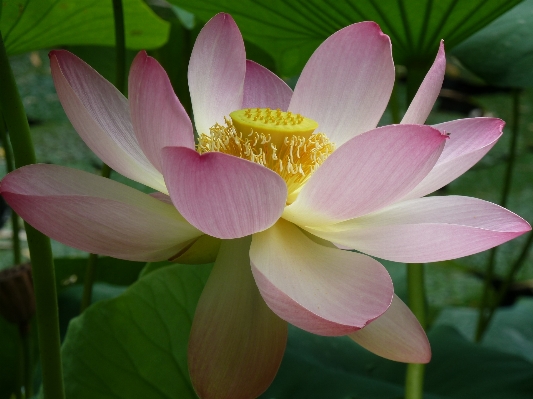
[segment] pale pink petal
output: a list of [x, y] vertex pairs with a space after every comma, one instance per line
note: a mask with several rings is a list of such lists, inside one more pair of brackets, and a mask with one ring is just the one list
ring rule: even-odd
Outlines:
[[440, 92], [444, 78], [446, 66], [446, 61], [443, 41], [441, 41], [436, 58], [432, 66], [426, 75], [401, 122], [403, 124], [423, 124], [429, 115]]
[[368, 350], [380, 356], [391, 360], [408, 363], [428, 363], [431, 358], [431, 348], [425, 332], [414, 315], [404, 303], [395, 294], [391, 304], [385, 313], [370, 323], [364, 328], [349, 335], [354, 341]]
[[129, 77], [129, 100], [132, 122], [136, 137], [143, 151], [158, 171], [162, 172], [161, 159], [161, 149], [166, 146], [181, 146], [194, 149], [194, 141], [192, 124], [185, 110], [176, 96], [166, 72], [156, 60], [148, 56], [145, 51], [141, 51], [136, 57], [131, 67]]
[[239, 30], [230, 14], [221, 13], [216, 15], [206, 24], [197, 37], [191, 56], [188, 71], [188, 78], [196, 129], [198, 133], [209, 134], [209, 128], [216, 123], [224, 123], [224, 117], [228, 117], [230, 112], [241, 109], [243, 98], [243, 89], [246, 67], [246, 58], [243, 40]]
[[196, 151], [183, 147], [166, 147], [163, 151], [163, 169], [165, 178], [173, 203], [182, 215], [193, 225], [205, 233], [218, 238], [227, 239], [243, 237], [268, 228], [274, 224], [283, 211], [287, 195], [286, 183], [276, 173], [258, 164], [222, 153], [212, 152], [200, 155]]
[[393, 292], [392, 282], [385, 268], [377, 261], [364, 255], [327, 247], [313, 242], [295, 224], [281, 220], [268, 230], [253, 235], [250, 256], [254, 277], [261, 293], [269, 307], [279, 316], [294, 325], [310, 332], [322, 335], [345, 335], [364, 327], [369, 322], [384, 313], [391, 303]]
[[429, 172], [439, 157], [447, 137], [433, 127], [418, 125], [388, 125], [356, 136], [336, 150], [317, 170], [303, 187], [295, 202], [286, 208], [283, 217], [301, 225], [312, 225], [329, 224], [357, 217], [378, 210], [402, 197], [418, 184]]
[[220, 251], [196, 309], [190, 335], [188, 351], [188, 365], [192, 383], [199, 397], [203, 399], [250, 399], [255, 398], [265, 391], [274, 379], [282, 359], [287, 339], [287, 323], [274, 314], [266, 305], [258, 291], [251, 273], [249, 256], [250, 236], [241, 239], [222, 241]]
[[290, 103], [289, 110], [315, 120], [319, 123], [318, 131], [323, 132], [338, 146], [355, 136], [376, 127], [386, 107], [393, 88], [395, 75], [389, 36], [382, 33], [378, 25], [373, 22], [361, 22], [344, 28], [330, 36], [314, 53], [307, 63], [298, 81]]
[[268, 69], [252, 61], [246, 60], [246, 72], [244, 84], [244, 95], [242, 108], [263, 108], [280, 109], [286, 111], [289, 105], [292, 94], [292, 91], [286, 83]]
[[131, 179], [144, 184], [160, 191], [166, 192], [162, 175], [154, 168], [141, 149], [134, 134], [127, 100], [116, 88], [82, 60], [67, 51], [61, 50], [55, 50], [50, 53], [51, 70], [58, 96], [65, 111], [72, 124], [80, 136], [93, 152], [114, 170]]
[[530, 225], [517, 215], [497, 205], [479, 199], [457, 196], [425, 197], [399, 203], [378, 212], [331, 226], [325, 226], [318, 228], [305, 228], [310, 232], [326, 240], [381, 258], [399, 262], [420, 263], [440, 261], [462, 257], [483, 251], [506, 242], [531, 230]]
[[0, 186], [0, 193], [14, 210], [32, 226], [54, 239], [65, 244], [85, 251], [129, 260], [144, 261], [158, 261], [170, 258], [180, 250], [186, 242], [199, 236], [200, 232], [185, 221], [172, 205], [166, 204], [141, 192], [117, 182], [85, 172], [60, 166], [39, 164], [27, 166], [12, 172], [3, 179]]
[[495, 144], [502, 134], [503, 128], [505, 124], [502, 120], [495, 118], [471, 118], [451, 121], [432, 126], [438, 129], [449, 133], [449, 137], [439, 159], [429, 174], [410, 192], [402, 199], [409, 199], [421, 197], [441, 188], [461, 175], [469, 169], [481, 159]]

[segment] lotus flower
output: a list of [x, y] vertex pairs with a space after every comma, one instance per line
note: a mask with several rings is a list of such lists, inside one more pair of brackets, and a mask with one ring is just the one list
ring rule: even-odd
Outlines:
[[[206, 261], [214, 253], [216, 260], [195, 312], [189, 343], [189, 371], [197, 393], [203, 398], [254, 398], [264, 391], [274, 378], [286, 347], [287, 322], [313, 333], [332, 336], [346, 335], [382, 357], [405, 362], [428, 362], [431, 352], [425, 333], [407, 307], [394, 295], [392, 282], [385, 268], [371, 256], [402, 262], [430, 262], [466, 256], [498, 245], [531, 230], [527, 222], [505, 209], [481, 200], [461, 196], [421, 198], [457, 178], [478, 161], [499, 139], [504, 123], [492, 117], [452, 121], [431, 127], [423, 125], [439, 92], [445, 68], [443, 45], [401, 124], [376, 128], [389, 100], [395, 76], [389, 39], [372, 21], [350, 25], [331, 36], [315, 51], [303, 71], [293, 92], [282, 80], [263, 67], [246, 59], [242, 36], [230, 15], [220, 13], [208, 22], [198, 36], [191, 57], [188, 76], [198, 143], [194, 140], [192, 123], [175, 95], [164, 69], [143, 51], [135, 58], [129, 76], [129, 100], [80, 59], [65, 51], [50, 52], [53, 79], [64, 110], [83, 140], [104, 162], [123, 175], [158, 191], [150, 196], [125, 185], [84, 172], [53, 165], [31, 165], [15, 171], [2, 180], [0, 191], [15, 211], [36, 228], [56, 240], [82, 250], [137, 261], [177, 260], [188, 263]], [[339, 249], [357, 249], [362, 254]]]

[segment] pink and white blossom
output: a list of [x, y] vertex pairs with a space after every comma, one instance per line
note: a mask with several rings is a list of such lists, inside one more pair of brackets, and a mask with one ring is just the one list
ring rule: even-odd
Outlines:
[[[258, 163], [222, 152], [197, 152], [191, 121], [180, 103], [163, 68], [143, 51], [135, 58], [129, 75], [129, 100], [79, 58], [63, 50], [49, 53], [57, 93], [68, 117], [86, 144], [109, 166], [125, 176], [159, 191], [150, 196], [122, 184], [84, 172], [53, 165], [32, 165], [14, 171], [2, 180], [0, 192], [13, 209], [33, 226], [57, 241], [90, 252], [137, 261], [171, 260], [193, 249], [202, 252], [201, 236], [208, 235], [222, 240], [214, 267], [200, 299], [193, 322], [189, 346], [189, 371], [197, 393], [203, 398], [254, 398], [268, 388], [281, 362], [287, 338], [287, 322], [313, 333], [332, 336], [347, 335], [377, 355], [403, 362], [429, 362], [431, 352], [425, 333], [411, 312], [394, 293], [392, 282], [385, 268], [371, 256], [402, 262], [433, 262], [465, 256], [497, 246], [530, 230], [528, 222], [504, 208], [475, 198], [426, 196], [455, 179], [477, 162], [500, 138], [504, 123], [496, 118], [463, 119], [434, 126], [423, 125], [439, 92], [444, 75], [445, 59], [442, 43], [436, 59], [400, 125], [377, 127], [391, 94], [395, 77], [390, 40], [374, 22], [363, 22], [346, 27], [330, 37], [312, 54], [293, 92], [278, 76], [246, 58], [243, 39], [232, 17], [219, 13], [201, 30], [191, 56], [188, 75], [196, 132], [207, 135], [215, 124], [223, 124], [231, 112], [245, 108], [272, 108], [299, 114], [318, 122], [318, 129], [337, 147], [288, 201], [288, 185], [278, 173]], [[331, 243], [362, 252], [344, 251]]]

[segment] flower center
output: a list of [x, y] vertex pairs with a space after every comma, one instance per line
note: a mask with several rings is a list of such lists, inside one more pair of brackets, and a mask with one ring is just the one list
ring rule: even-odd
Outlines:
[[276, 172], [285, 180], [288, 190], [287, 204], [293, 203], [303, 185], [315, 171], [335, 149], [334, 144], [330, 142], [326, 135], [322, 133], [312, 134], [318, 126], [317, 122], [298, 114], [276, 110], [258, 109], [245, 109], [232, 112], [229, 119], [225, 118], [225, 125], [216, 124], [210, 128], [210, 135], [200, 134], [197, 150], [200, 154], [215, 151], [233, 155], [262, 165]]

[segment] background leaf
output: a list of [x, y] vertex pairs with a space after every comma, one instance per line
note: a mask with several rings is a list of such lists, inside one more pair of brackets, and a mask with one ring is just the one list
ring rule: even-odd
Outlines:
[[[402, 399], [406, 365], [380, 358], [363, 349], [346, 337], [319, 337], [293, 327], [289, 331], [288, 347], [279, 372], [271, 387], [260, 397], [264, 399], [298, 399], [302, 398], [355, 399]], [[492, 399], [510, 398], [515, 399], [529, 399], [533, 390], [533, 370], [530, 363], [518, 357], [476, 345], [466, 340], [460, 333], [449, 327], [440, 327], [433, 330], [429, 335], [434, 357], [426, 370], [424, 399], [448, 398], [467, 399], [477, 398]]]
[[181, 399], [196, 398], [189, 379], [186, 362], [187, 341], [196, 304], [211, 269], [211, 265], [193, 266], [178, 265], [166, 267], [148, 275], [130, 287], [123, 295], [111, 300], [98, 302], [77, 318], [71, 321], [62, 350], [67, 398], [84, 399], [150, 398]]
[[511, 87], [533, 87], [533, 0], [527, 0], [496, 20], [454, 49], [453, 53], [461, 62], [465, 66], [488, 83], [498, 86]]
[[340, 2], [332, 0], [283, 1], [279, 0], [205, 0], [197, 3], [185, 0], [170, 0], [170, 2], [196, 14], [201, 19], [206, 21], [218, 12], [228, 12], [234, 17], [245, 38], [267, 51], [276, 61], [278, 72], [283, 75], [289, 77], [299, 73], [314, 50], [319, 44], [336, 31], [352, 23], [368, 20], [377, 22], [385, 33], [392, 38], [395, 63], [407, 65], [419, 63], [426, 64], [434, 59], [440, 39], [445, 39], [447, 49], [450, 49], [506, 11], [522, 0], [471, 0], [467, 1], [449, 0], [352, 0]]
[[[66, 45], [79, 45], [86, 44], [114, 46], [114, 25], [111, 1], [93, 0], [11, 0], [4, 3], [0, 26], [8, 55], [17, 54], [29, 51]], [[126, 41], [126, 46], [131, 49], [148, 49], [160, 47], [167, 41], [169, 25], [154, 14], [142, 0], [123, 0]]]

